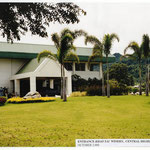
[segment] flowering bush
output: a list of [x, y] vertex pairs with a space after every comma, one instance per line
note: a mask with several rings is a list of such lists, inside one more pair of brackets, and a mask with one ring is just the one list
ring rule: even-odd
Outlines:
[[0, 106], [4, 105], [7, 100], [6, 97], [0, 97]]
[[53, 101], [57, 98], [51, 97], [47, 97], [33, 98], [29, 98], [25, 99], [20, 97], [15, 97], [8, 99], [8, 103], [28, 103], [41, 102], [46, 102]]
[[75, 97], [86, 96], [87, 92], [83, 91], [85, 92], [75, 91], [77, 92], [73, 92], [70, 96], [71, 97]]

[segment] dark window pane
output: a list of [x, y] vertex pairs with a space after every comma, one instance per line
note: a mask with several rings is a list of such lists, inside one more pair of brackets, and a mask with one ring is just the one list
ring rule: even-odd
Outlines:
[[90, 67], [90, 71], [99, 71], [100, 67], [99, 69], [99, 64], [91, 64]]
[[66, 70], [71, 71], [72, 71], [72, 68], [73, 64], [71, 63], [64, 63], [64, 65], [66, 69]]
[[76, 62], [75, 67], [76, 71], [85, 71], [85, 63], [81, 63], [77, 64]]

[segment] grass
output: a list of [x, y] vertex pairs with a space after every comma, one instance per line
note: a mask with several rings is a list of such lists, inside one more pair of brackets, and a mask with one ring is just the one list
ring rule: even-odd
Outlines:
[[43, 103], [17, 104], [8, 104], [4, 106], [0, 107], [0, 146], [36, 146], [41, 147], [62, 146], [75, 146], [75, 139], [91, 139], [124, 138], [135, 138], [133, 139], [142, 138], [150, 139], [150, 98], [145, 96], [112, 96], [110, 99], [102, 97], [94, 96], [92, 97], [74, 97], [68, 99], [68, 102], [63, 102], [59, 99], [53, 102]]

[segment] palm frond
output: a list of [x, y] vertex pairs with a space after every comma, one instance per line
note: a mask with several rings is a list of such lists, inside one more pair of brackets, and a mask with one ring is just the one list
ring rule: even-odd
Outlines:
[[67, 28], [66, 28], [62, 30], [61, 33], [61, 39], [63, 39], [66, 34], [70, 34], [73, 38], [74, 34], [74, 32]]
[[133, 41], [133, 42], [130, 43], [124, 51], [125, 56], [126, 54], [128, 49], [132, 50], [133, 52], [132, 56], [136, 57], [138, 60], [141, 60], [142, 58], [143, 53], [142, 55], [143, 51], [142, 53], [142, 46], [139, 46], [138, 43]]
[[143, 35], [142, 43], [143, 53], [145, 58], [148, 58], [150, 53], [150, 40], [148, 35], [146, 34]]
[[86, 38], [87, 34], [84, 30], [75, 30], [74, 33], [74, 35], [71, 35], [75, 38], [74, 39], [78, 38], [76, 37], [85, 36]]
[[95, 53], [91, 55], [88, 60], [88, 69], [90, 67], [91, 61], [93, 61], [97, 58], [101, 58], [99, 54], [100, 53]]
[[78, 63], [80, 62], [79, 58], [76, 53], [75, 53], [71, 51], [68, 53], [66, 54], [68, 55], [66, 55], [64, 60], [73, 59]]
[[94, 36], [86, 36], [85, 41], [86, 46], [88, 42], [89, 43], [96, 45], [95, 44], [100, 46], [101, 44], [101, 42]]
[[103, 57], [103, 49], [102, 45], [99, 45], [95, 44], [93, 48], [93, 53], [92, 51], [93, 55], [95, 53], [99, 54], [100, 57]]
[[61, 50], [60, 48], [62, 56], [64, 58], [67, 53], [72, 49], [76, 49], [75, 48], [73, 45], [73, 37], [69, 34], [65, 34], [67, 35], [64, 35], [63, 39], [61, 41]]
[[107, 34], [105, 35], [104, 35], [102, 43], [103, 45], [103, 50], [106, 55], [110, 54], [110, 52], [112, 45], [112, 41], [110, 40], [110, 36], [111, 35]]
[[47, 57], [55, 61], [57, 60], [57, 58], [55, 54], [50, 51], [46, 50], [45, 50], [41, 52], [40, 52], [37, 57], [38, 63], [41, 59], [42, 58]]
[[117, 34], [113, 33], [110, 35], [110, 40], [113, 41], [114, 39], [118, 39], [117, 40], [119, 43], [119, 38]]
[[131, 59], [136, 60], [137, 56], [136, 58], [136, 55], [130, 54], [126, 54], [120, 57], [120, 60], [124, 59], [122, 58], [127, 58]]
[[51, 38], [55, 45], [57, 49], [60, 47], [60, 38], [58, 34], [56, 33], [55, 33], [51, 35]]
[[126, 47], [124, 51], [124, 56], [126, 54], [128, 49], [130, 49], [137, 53], [138, 52], [140, 48], [137, 42], [133, 41], [134, 42], [130, 42], [128, 46]]

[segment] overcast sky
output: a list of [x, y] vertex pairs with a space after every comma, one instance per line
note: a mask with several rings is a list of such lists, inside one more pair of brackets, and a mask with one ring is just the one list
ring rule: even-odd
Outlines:
[[[57, 23], [53, 24], [51, 22], [50, 26], [47, 31], [48, 31], [49, 38], [40, 38], [37, 36], [31, 36], [29, 32], [26, 36], [22, 37], [21, 41], [19, 42], [26, 43], [45, 44], [49, 44], [53, 45], [53, 42], [51, 41], [51, 37], [50, 35], [55, 32], [59, 32], [65, 27], [67, 27], [74, 30], [75, 29], [82, 29], [86, 31], [90, 35], [95, 35], [97, 38], [102, 39], [103, 35], [107, 33], [117, 33], [120, 39], [120, 42], [114, 41], [114, 43], [112, 49], [112, 54], [116, 52], [123, 53], [124, 48], [132, 41], [136, 41], [140, 44], [142, 37], [142, 35], [146, 33], [150, 35], [150, 3], [117, 3], [91, 2], [77, 2], [76, 4], [78, 5], [87, 12], [87, 16], [81, 16], [80, 18], [80, 22], [77, 24], [61, 25]], [[83, 37], [75, 41], [75, 46], [85, 47], [84, 41]], [[1, 37], [0, 38], [1, 41], [7, 41]], [[90, 44], [86, 46], [89, 47], [93, 47]], [[17, 42], [19, 41], [14, 41]]]

